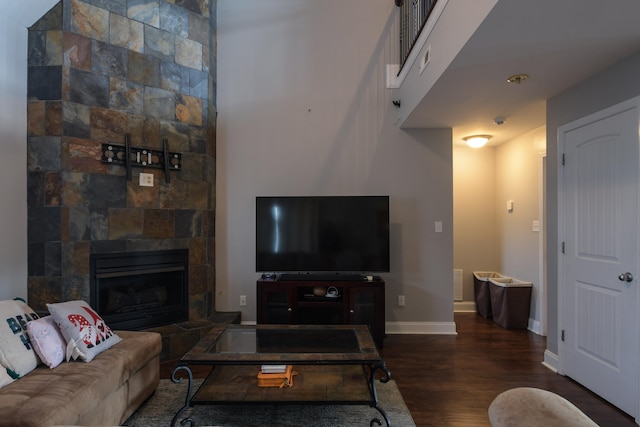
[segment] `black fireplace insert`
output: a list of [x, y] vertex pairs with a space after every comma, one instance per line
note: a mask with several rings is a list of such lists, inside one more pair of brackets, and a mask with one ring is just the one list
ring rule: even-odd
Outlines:
[[90, 258], [90, 290], [91, 304], [112, 329], [137, 330], [180, 322], [188, 320], [188, 249], [159, 251], [92, 254]]

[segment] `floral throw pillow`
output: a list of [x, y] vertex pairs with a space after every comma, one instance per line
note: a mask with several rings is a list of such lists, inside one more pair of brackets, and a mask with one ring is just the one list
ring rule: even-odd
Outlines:
[[120, 337], [115, 334], [89, 304], [81, 300], [76, 300], [54, 304], [47, 304], [48, 310], [58, 326], [66, 342], [66, 360], [81, 358], [88, 363], [98, 354], [121, 341]]
[[36, 353], [43, 363], [52, 369], [56, 367], [65, 359], [66, 343], [58, 328], [52, 316], [47, 316], [33, 320], [27, 324], [27, 332]]
[[27, 323], [39, 317], [28, 305], [19, 300], [2, 300], [0, 303], [0, 365], [4, 367], [7, 374], [16, 379], [25, 375], [37, 367], [39, 361], [30, 341], [27, 332]]

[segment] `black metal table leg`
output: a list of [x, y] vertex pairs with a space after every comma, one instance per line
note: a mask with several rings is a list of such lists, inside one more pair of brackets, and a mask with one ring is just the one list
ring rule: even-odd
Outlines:
[[[379, 380], [386, 384], [391, 378], [391, 374], [386, 365], [382, 364], [383, 365], [373, 365], [369, 366], [369, 379], [368, 377], [369, 390], [372, 398], [372, 402], [371, 407], [375, 408], [382, 416], [386, 423], [387, 427], [391, 427], [391, 423], [388, 416], [384, 410], [380, 406], [376, 388], [375, 383], [375, 374], [378, 369], [382, 370], [384, 372], [385, 376]], [[375, 418], [370, 421], [370, 427], [374, 427], [373, 426], [375, 422], [378, 426], [383, 424], [379, 418]]]
[[[187, 394], [186, 394], [184, 406], [178, 410], [178, 411], [174, 416], [171, 423], [171, 427], [175, 427], [176, 423], [180, 416], [184, 411], [190, 407], [192, 394], [193, 379], [193, 375], [189, 367], [180, 365], [175, 368], [174, 369], [171, 374], [171, 378], [172, 382], [176, 383], [180, 383], [185, 379], [181, 377], [179, 379], [176, 375], [176, 373], [181, 370], [185, 370], [188, 376], [188, 381]], [[186, 418], [180, 421], [181, 426], [188, 425], [192, 427], [195, 426], [191, 418]]]

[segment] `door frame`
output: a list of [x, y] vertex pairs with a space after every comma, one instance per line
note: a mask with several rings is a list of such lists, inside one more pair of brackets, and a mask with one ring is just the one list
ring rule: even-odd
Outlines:
[[539, 331], [539, 335], [547, 336], [547, 300], [548, 296], [546, 275], [547, 269], [546, 236], [547, 236], [546, 217], [546, 202], [547, 158], [546, 151], [539, 154], [539, 211], [538, 216], [540, 225], [539, 240], [539, 248], [538, 252], [539, 258], [539, 294], [537, 299], [537, 303], [540, 308]]
[[[557, 296], [558, 322], [557, 326], [558, 352], [558, 373], [565, 376], [565, 367], [567, 362], [563, 356], [563, 347], [562, 332], [565, 326], [567, 313], [564, 309], [566, 286], [564, 282], [565, 266], [562, 245], [565, 240], [565, 185], [563, 158], [565, 150], [565, 139], [564, 134], [594, 121], [603, 119], [630, 108], [635, 108], [640, 116], [640, 96], [638, 96], [598, 111], [560, 126], [557, 128], [556, 139], [558, 143], [557, 170], [557, 241], [558, 253], [557, 260], [558, 264], [557, 275]], [[638, 400], [635, 414], [629, 414], [634, 417], [636, 424], [640, 424], [640, 368], [636, 381], [638, 385]], [[638, 335], [638, 342], [640, 342], [640, 316], [636, 316], [635, 329]], [[640, 308], [640, 290], [636, 295], [636, 306]], [[640, 248], [640, 228], [635, 233]], [[640, 259], [635, 270], [640, 273]], [[640, 155], [636, 162], [640, 172]], [[638, 130], [638, 140], [640, 144], [640, 124]], [[640, 194], [637, 201], [640, 205]], [[637, 205], [636, 212], [640, 211]]]

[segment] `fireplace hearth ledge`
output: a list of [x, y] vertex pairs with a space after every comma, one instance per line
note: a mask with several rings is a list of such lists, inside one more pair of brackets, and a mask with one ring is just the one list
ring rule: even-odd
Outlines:
[[206, 319], [188, 321], [169, 325], [150, 328], [145, 330], [159, 333], [162, 337], [162, 350], [160, 354], [160, 361], [176, 360], [180, 358], [185, 354], [204, 336], [209, 332], [214, 325], [219, 324], [240, 324], [241, 320], [241, 312], [218, 312], [210, 316]]

